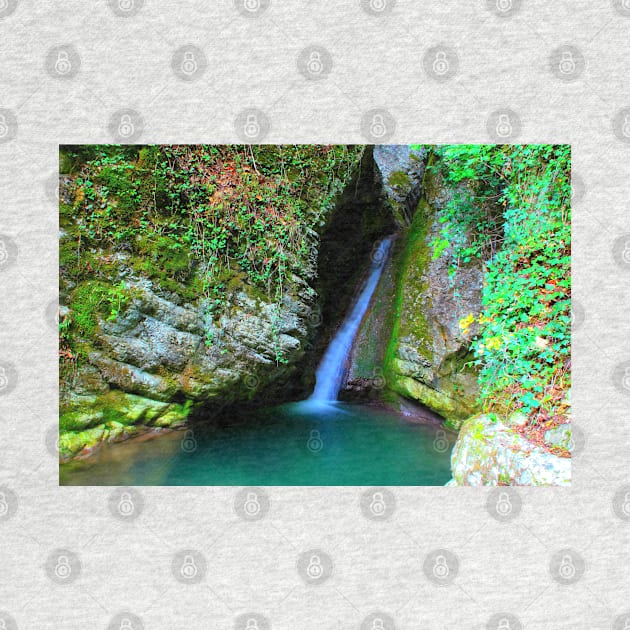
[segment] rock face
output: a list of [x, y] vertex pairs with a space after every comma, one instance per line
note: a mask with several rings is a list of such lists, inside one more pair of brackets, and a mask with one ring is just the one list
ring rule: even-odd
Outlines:
[[568, 486], [571, 481], [571, 459], [558, 457], [529, 442], [503, 422], [482, 414], [473, 417], [466, 421], [460, 430], [451, 458], [453, 481], [448, 485], [470, 486], [493, 485], [553, 485]]
[[374, 161], [380, 174], [380, 184], [386, 200], [399, 224], [403, 226], [410, 223], [420, 197], [422, 180], [424, 174], [428, 150], [424, 147], [411, 149], [410, 145], [375, 145], [374, 150]]
[[[95, 435], [94, 431], [82, 436], [64, 434], [68, 431], [83, 432], [107, 423], [107, 411], [123, 425], [170, 426], [183, 423], [194, 402], [215, 402], [219, 408], [238, 400], [250, 400], [267, 383], [278, 378], [285, 368], [277, 368], [276, 359], [280, 352], [289, 366], [302, 356], [316, 291], [303, 285], [298, 295], [285, 295], [281, 309], [241, 290], [230, 296], [228, 309], [223, 312], [217, 322], [204, 321], [205, 306], [177, 305], [154, 293], [150, 282], [129, 282], [136, 297], [123, 316], [112, 322], [101, 321], [95, 339], [98, 349], [90, 353], [89, 362], [80, 368], [75, 386], [64, 394], [62, 401], [62, 430], [61, 451], [66, 457], [90, 444]], [[130, 416], [126, 408], [134, 408]]]
[[[299, 272], [287, 275], [281, 300], [270, 298], [236, 273], [227, 281], [220, 312], [213, 312], [211, 302], [201, 295], [196, 299], [187, 299], [166, 289], [164, 285], [134, 272], [127, 253], [123, 249], [108, 257], [132, 298], [113, 316], [94, 312], [95, 324], [84, 340], [89, 349], [85, 357], [64, 370], [60, 398], [60, 454], [62, 461], [87, 453], [101, 442], [124, 439], [158, 427], [181, 426], [199, 405], [207, 412], [219, 411], [237, 402], [274, 402], [287, 394], [283, 388], [299, 367], [321, 322], [321, 301], [318, 295], [318, 260], [320, 247], [336, 213], [345, 211], [340, 205], [346, 191], [354, 190], [355, 174], [360, 171], [360, 153], [353, 172], [345, 173], [348, 179], [322, 183], [322, 190], [337, 189], [333, 202], [323, 201], [321, 232], [310, 231], [305, 239], [301, 239]], [[69, 276], [62, 273], [61, 294], [61, 321], [72, 312], [67, 300], [76, 286]], [[61, 193], [71, 202], [72, 178], [61, 179]], [[383, 207], [357, 207], [367, 222], [371, 211], [383, 216]], [[61, 235], [62, 247], [73, 238], [64, 231]], [[115, 285], [113, 281], [104, 280], [106, 291]], [[186, 281], [191, 288], [199, 278], [192, 277]], [[358, 238], [371, 238], [371, 234], [359, 234]], [[356, 232], [356, 221], [350, 221], [352, 230]], [[355, 260], [353, 268], [360, 266], [362, 260]]]
[[381, 169], [384, 183], [400, 180], [408, 183], [403, 193], [399, 187], [387, 185], [385, 191], [394, 207], [400, 208], [411, 201], [417, 203], [410, 225], [404, 229], [394, 259], [396, 291], [393, 301], [393, 315], [390, 327], [391, 337], [385, 360], [385, 378], [389, 389], [397, 394], [421, 403], [445, 418], [454, 428], [476, 411], [477, 375], [466, 363], [470, 360], [468, 349], [470, 340], [476, 331], [473, 325], [464, 336], [459, 325], [460, 320], [471, 314], [477, 315], [480, 311], [483, 272], [480, 264], [461, 265], [454, 273], [450, 273], [446, 256], [433, 258], [432, 242], [439, 233], [441, 214], [455, 191], [447, 188], [438, 176], [425, 170], [426, 155], [423, 151], [408, 153], [398, 147], [380, 147], [374, 158]]

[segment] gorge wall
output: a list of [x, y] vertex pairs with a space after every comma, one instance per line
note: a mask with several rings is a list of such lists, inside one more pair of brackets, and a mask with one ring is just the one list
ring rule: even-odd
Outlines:
[[[439, 162], [439, 155], [422, 145], [201, 147], [64, 147], [61, 152], [60, 211], [60, 454], [62, 461], [90, 454], [99, 444], [184, 425], [199, 416], [206, 418], [234, 409], [302, 399], [312, 391], [316, 365], [352, 302], [382, 238], [395, 233], [392, 252], [349, 357], [347, 384], [341, 398], [375, 400], [419, 421], [442, 422], [460, 433], [452, 455], [453, 485], [569, 483], [571, 461], [564, 456], [570, 425], [560, 416], [537, 446], [527, 438], [521, 413], [481, 413], [479, 377], [472, 349], [479, 332], [487, 272], [482, 256], [454, 257], [442, 233], [455, 204], [459, 211], [502, 217], [504, 208], [475, 206], [495, 203], [501, 194], [477, 195], [475, 178], [453, 180]], [[475, 234], [467, 228], [458, 235], [460, 249], [470, 247]], [[516, 329], [521, 331], [528, 316], [521, 311]], [[518, 246], [516, 263], [522, 265], [524, 247]], [[543, 352], [549, 342], [532, 337]], [[506, 278], [519, 278], [520, 267]]]
[[401, 399], [418, 403], [443, 417], [451, 427], [456, 428], [476, 410], [475, 399], [478, 392], [476, 373], [469, 366], [469, 342], [475, 331], [474, 327], [463, 333], [459, 325], [460, 320], [470, 314], [479, 315], [481, 303], [482, 270], [480, 262], [463, 265], [452, 275], [443, 257], [434, 258], [432, 243], [439, 231], [441, 214], [446, 204], [455, 191], [445, 186], [439, 175], [427, 169], [428, 151], [424, 149], [413, 150], [407, 145], [375, 146], [374, 157], [381, 176], [381, 187], [385, 200], [399, 224], [399, 234], [392, 258], [384, 273], [385, 279], [375, 297], [374, 305], [362, 328], [355, 346], [350, 370], [348, 388], [354, 390], [364, 387], [380, 389], [400, 407]]
[[[427, 410], [444, 418], [447, 426], [460, 432], [452, 455], [452, 485], [566, 485], [570, 483], [570, 460], [567, 456], [571, 437], [571, 426], [560, 415], [550, 428], [532, 441], [528, 435], [528, 417], [522, 413], [510, 411], [511, 390], [496, 394], [491, 403], [498, 412], [481, 414], [480, 380], [472, 347], [472, 340], [479, 334], [486, 267], [480, 256], [462, 257], [453, 266], [450, 246], [443, 246], [442, 230], [456, 198], [459, 211], [491, 217], [503, 217], [504, 210], [496, 205], [502, 194], [501, 189], [490, 190], [485, 196], [478, 193], [475, 178], [446, 181], [443, 168], [433, 166], [434, 157], [423, 147], [384, 146], [375, 148], [374, 155], [381, 177], [381, 190], [400, 228], [393, 256], [384, 273], [385, 282], [379, 287], [372, 310], [365, 319], [354, 348], [347, 387], [351, 394], [388, 401], [404, 414], [425, 421], [435, 419]], [[526, 246], [507, 244], [503, 253], [504, 258], [515, 257], [521, 266]], [[531, 318], [527, 310], [508, 310], [505, 322], [518, 318], [517, 331]], [[460, 252], [471, 247], [472, 229], [458, 234]], [[514, 269], [503, 280], [510, 283], [520, 276]], [[516, 351], [524, 355], [532, 352], [526, 346]], [[499, 224], [500, 233], [515, 228]], [[489, 340], [493, 344], [506, 341], [498, 337]], [[561, 410], [570, 406], [568, 400], [560, 405]], [[535, 216], [537, 208], [524, 211]], [[534, 343], [546, 348], [538, 337]], [[535, 301], [532, 309], [541, 310]]]
[[[347, 306], [361, 269], [368, 263], [372, 242], [394, 224], [374, 191], [374, 170], [370, 147], [322, 148], [266, 155], [261, 149], [252, 162], [247, 154], [203, 155], [201, 150], [166, 157], [186, 160], [186, 192], [207, 184], [199, 199], [205, 220], [187, 200], [185, 217], [173, 210], [172, 197], [182, 195], [182, 188], [175, 189], [167, 166], [162, 197], [152, 185], [152, 174], [158, 166], [143, 154], [82, 156], [67, 148], [61, 158], [68, 172], [61, 179], [60, 293], [61, 350], [60, 451], [62, 459], [88, 453], [101, 442], [123, 439], [149, 430], [180, 426], [201, 407], [206, 415], [253, 400], [259, 404], [303, 396], [312, 385], [312, 370], [301, 369], [314, 361]], [[196, 248], [188, 235], [192, 229], [204, 231], [199, 240], [203, 248], [211, 239], [210, 229], [236, 242], [246, 225], [219, 232], [212, 208], [237, 199], [248, 207], [232, 221], [248, 221], [256, 231], [245, 241], [244, 248], [259, 240], [275, 251], [283, 246], [281, 274], [260, 281], [234, 243], [234, 257], [218, 269], [208, 269], [209, 254]], [[137, 223], [137, 231], [104, 237], [120, 229], [121, 212], [126, 223]], [[231, 242], [218, 243], [217, 257], [222, 256]], [[169, 232], [182, 228], [182, 238], [168, 236]], [[274, 172], [280, 160], [294, 163]], [[253, 261], [265, 255], [258, 249], [250, 254]], [[129, 209], [125, 207], [130, 189], [133, 193]]]

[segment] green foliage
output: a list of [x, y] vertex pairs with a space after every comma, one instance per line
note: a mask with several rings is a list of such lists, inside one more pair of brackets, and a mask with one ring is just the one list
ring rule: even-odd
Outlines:
[[[564, 397], [570, 382], [570, 147], [566, 145], [533, 145], [511, 146], [449, 145], [437, 149], [438, 159], [434, 166], [456, 191], [444, 214], [441, 236], [433, 243], [435, 257], [450, 256], [453, 268], [476, 257], [485, 260], [486, 271], [482, 297], [483, 311], [478, 319], [480, 333], [473, 341], [474, 363], [480, 370], [481, 401], [486, 409], [520, 408], [534, 423], [565, 414]], [[465, 332], [476, 318], [469, 316], [459, 323]]]
[[493, 145], [444, 145], [436, 147], [427, 170], [440, 174], [446, 186], [451, 188], [451, 196], [446, 206], [440, 213], [439, 220], [442, 225], [439, 235], [432, 241], [433, 258], [437, 259], [445, 252], [450, 257], [451, 275], [462, 264], [467, 264], [474, 259], [490, 257], [499, 247], [503, 237], [501, 228], [503, 220], [497, 191], [501, 189], [503, 182], [501, 170], [508, 147]]
[[62, 341], [69, 341], [69, 337], [73, 334], [83, 338], [92, 338], [98, 329], [98, 319], [99, 315], [111, 320], [116, 318], [128, 303], [132, 296], [130, 291], [123, 281], [115, 285], [109, 285], [99, 281], [88, 281], [79, 285], [73, 292], [71, 298], [72, 308], [68, 316], [60, 322], [60, 326], [62, 334]]
[[[121, 262], [139, 276], [152, 280], [157, 290], [166, 291], [189, 303], [203, 299], [211, 318], [225, 306], [229, 291], [240, 290], [265, 296], [268, 301], [280, 302], [293, 273], [300, 274], [308, 263], [310, 234], [325, 220], [332, 201], [350, 175], [364, 148], [360, 146], [287, 145], [283, 146], [159, 146], [129, 147], [107, 145], [87, 147], [63, 147], [62, 156], [75, 174], [74, 203], [61, 208], [60, 222], [67, 235], [60, 241], [60, 262], [62, 281], [112, 284], [119, 280]], [[82, 310], [80, 328], [88, 337], [94, 325]], [[69, 306], [73, 312], [85, 297], [74, 291], [69, 296]]]

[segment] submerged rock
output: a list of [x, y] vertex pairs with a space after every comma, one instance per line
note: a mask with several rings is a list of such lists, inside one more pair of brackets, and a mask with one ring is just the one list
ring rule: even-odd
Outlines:
[[481, 413], [466, 421], [461, 428], [451, 458], [453, 480], [449, 485], [469, 486], [494, 485], [551, 485], [568, 486], [571, 481], [571, 459], [558, 457], [528, 441], [502, 421]]

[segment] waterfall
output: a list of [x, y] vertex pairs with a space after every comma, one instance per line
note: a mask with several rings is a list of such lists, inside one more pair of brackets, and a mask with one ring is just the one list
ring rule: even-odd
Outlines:
[[323, 401], [336, 401], [338, 393], [342, 387], [345, 374], [345, 365], [362, 320], [369, 306], [373, 294], [381, 276], [391, 245], [392, 237], [387, 237], [377, 244], [373, 252], [371, 268], [368, 276], [356, 302], [328, 347], [316, 372], [316, 383], [313, 393], [308, 400]]

